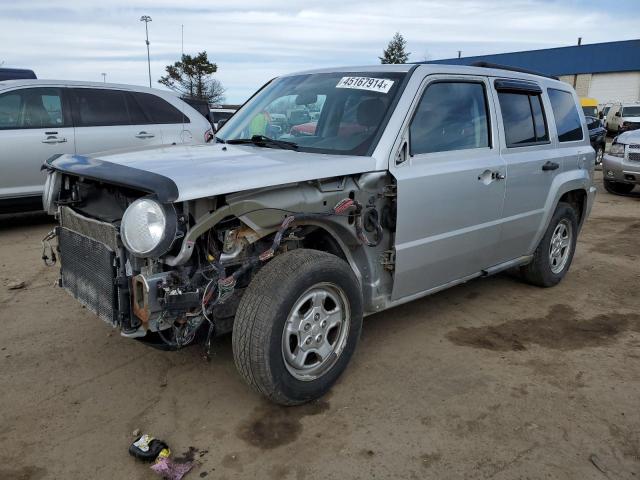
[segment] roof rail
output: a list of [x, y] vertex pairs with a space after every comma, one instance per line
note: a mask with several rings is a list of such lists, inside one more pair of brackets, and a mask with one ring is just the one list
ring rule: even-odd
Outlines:
[[555, 80], [559, 80], [558, 76], [544, 74], [539, 72], [534, 71], [518, 67], [497, 64], [489, 62], [483, 61], [479, 61], [471, 64], [471, 66], [485, 68], [501, 69], [504, 70], [517, 72], [530, 74], [543, 77], [550, 78]]

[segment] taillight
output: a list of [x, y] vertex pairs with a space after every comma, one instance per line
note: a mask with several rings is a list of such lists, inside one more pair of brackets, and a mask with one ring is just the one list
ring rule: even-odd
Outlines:
[[205, 133], [204, 135], [204, 139], [206, 143], [210, 142], [211, 141], [214, 139], [214, 134], [212, 130], [213, 129], [208, 129]]

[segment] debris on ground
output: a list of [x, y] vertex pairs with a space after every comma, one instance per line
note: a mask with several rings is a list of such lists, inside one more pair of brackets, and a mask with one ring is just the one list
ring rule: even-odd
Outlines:
[[15, 280], [7, 283], [7, 286], [6, 284], [8, 290], [14, 290], [23, 289], [26, 285], [25, 281]]
[[140, 429], [136, 429], [132, 432], [132, 436], [135, 437], [139, 437], [141, 433]]
[[155, 438], [148, 434], [144, 434], [136, 438], [137, 439], [129, 446], [129, 454], [141, 460], [150, 462], [156, 459], [162, 450], [168, 449], [168, 445], [163, 441]]
[[152, 470], [160, 475], [166, 480], [180, 480], [193, 468], [194, 464], [192, 461], [180, 462], [177, 459], [173, 461], [170, 457], [171, 453], [169, 449], [164, 449], [159, 455], [155, 463], [151, 467]]
[[606, 475], [607, 474], [607, 470], [600, 460], [595, 454], [591, 454], [589, 458], [590, 462], [601, 472]]
[[166, 480], [180, 480], [195, 466], [194, 455], [197, 449], [190, 447], [188, 452], [182, 457], [171, 459], [171, 451], [166, 443], [148, 434], [140, 435], [140, 431], [137, 429], [132, 433], [136, 434], [136, 440], [129, 446], [129, 453], [133, 456], [144, 461], [155, 461], [151, 468], [156, 473]]

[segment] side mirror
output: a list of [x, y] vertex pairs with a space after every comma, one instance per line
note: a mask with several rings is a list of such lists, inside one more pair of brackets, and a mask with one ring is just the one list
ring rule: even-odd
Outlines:
[[619, 111], [618, 110], [615, 114], [616, 117], [621, 117], [621, 112]]
[[599, 119], [603, 119], [604, 117], [604, 116], [603, 112], [599, 112], [598, 117]]

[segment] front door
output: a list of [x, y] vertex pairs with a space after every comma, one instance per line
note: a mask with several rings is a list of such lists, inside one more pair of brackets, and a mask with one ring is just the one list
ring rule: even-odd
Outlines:
[[40, 168], [47, 159], [56, 154], [74, 153], [74, 130], [71, 124], [71, 117], [60, 88], [52, 87], [37, 87], [12, 90], [0, 95], [0, 169], [0, 198], [28, 197], [41, 195], [45, 178]]
[[505, 165], [499, 153], [495, 117], [491, 105], [492, 94], [485, 78], [468, 76], [442, 77], [429, 76], [409, 126], [409, 157], [407, 161], [389, 167], [397, 182], [397, 196], [398, 206], [395, 249], [396, 257], [395, 275], [392, 296], [394, 300], [436, 288], [474, 274], [495, 263], [505, 191]]

